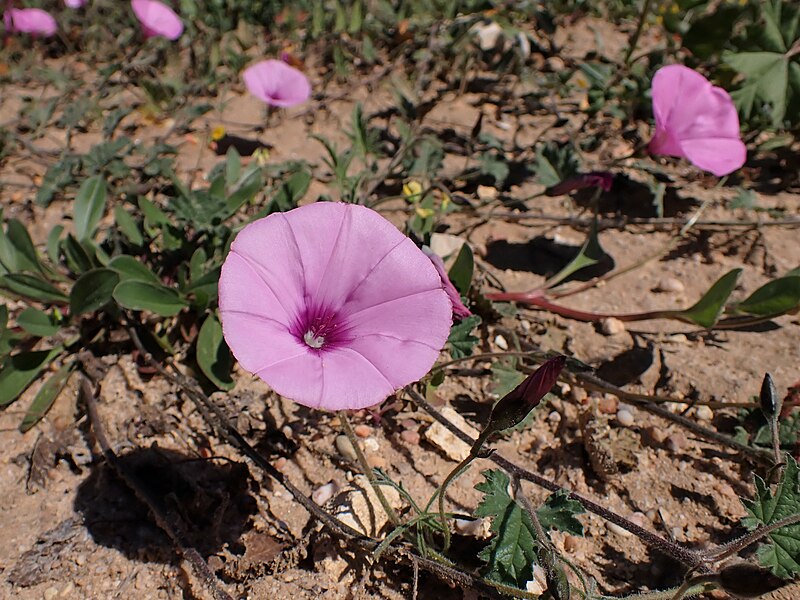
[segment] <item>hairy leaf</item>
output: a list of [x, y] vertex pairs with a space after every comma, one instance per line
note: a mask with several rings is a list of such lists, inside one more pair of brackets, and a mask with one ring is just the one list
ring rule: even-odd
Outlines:
[[474, 346], [478, 343], [479, 339], [472, 335], [472, 330], [482, 322], [479, 316], [473, 315], [452, 326], [447, 342], [450, 353], [453, 358], [462, 358], [470, 355]]
[[[800, 513], [800, 480], [797, 462], [791, 455], [785, 455], [787, 461], [781, 481], [773, 489], [759, 476], [755, 477], [756, 494], [753, 500], [741, 500], [750, 515], [743, 519], [743, 524], [752, 530], [762, 525], [769, 525], [788, 517]], [[772, 569], [777, 576], [787, 578], [800, 573], [800, 523], [776, 529], [768, 535], [770, 542], [758, 549], [758, 556], [761, 564]]]

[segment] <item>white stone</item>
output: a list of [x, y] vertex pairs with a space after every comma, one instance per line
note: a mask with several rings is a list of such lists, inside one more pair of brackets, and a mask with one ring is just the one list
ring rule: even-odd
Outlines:
[[[461, 461], [465, 459], [469, 453], [470, 446], [458, 438], [441, 424], [437, 421], [425, 430], [424, 435], [426, 439], [445, 454], [450, 459], [456, 461]], [[441, 414], [460, 429], [472, 437], [477, 437], [479, 432], [473, 427], [467, 423], [465, 419], [452, 408], [448, 406], [446, 406], [439, 410]]]
[[622, 321], [614, 317], [610, 317], [603, 320], [601, 324], [601, 330], [604, 335], [611, 336], [620, 334], [625, 332], [625, 325]]

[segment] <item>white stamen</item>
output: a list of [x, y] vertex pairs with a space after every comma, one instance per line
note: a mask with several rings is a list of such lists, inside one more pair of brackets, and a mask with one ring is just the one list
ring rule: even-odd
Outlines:
[[318, 349], [322, 347], [325, 341], [325, 337], [315, 335], [313, 331], [309, 329], [304, 335], [304, 341], [310, 348]]

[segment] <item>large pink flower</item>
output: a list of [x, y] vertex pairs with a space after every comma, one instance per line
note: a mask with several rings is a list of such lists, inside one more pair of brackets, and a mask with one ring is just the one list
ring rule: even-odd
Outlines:
[[64, 0], [64, 3], [67, 7], [76, 9], [81, 7], [86, 4], [86, 0]]
[[145, 37], [162, 36], [170, 40], [175, 40], [179, 38], [183, 32], [184, 26], [179, 16], [167, 5], [157, 0], [131, 0], [132, 9], [136, 17], [140, 23]]
[[738, 115], [730, 95], [721, 88], [714, 86], [700, 74], [682, 65], [669, 65], [658, 70], [653, 78], [652, 89], [653, 108], [656, 122], [656, 133], [649, 146], [650, 153], [667, 155], [686, 158], [696, 166], [717, 176], [727, 175], [744, 165], [747, 151], [740, 137]]
[[243, 79], [248, 90], [251, 94], [270, 105], [281, 107], [290, 107], [307, 101], [311, 93], [311, 87], [308, 79], [302, 72], [280, 60], [271, 59], [258, 62], [247, 68], [243, 73]]
[[364, 408], [377, 404], [403, 386], [424, 376], [434, 363], [450, 332], [452, 308], [433, 263], [406, 236], [373, 210], [357, 205], [320, 202], [269, 216], [249, 224], [238, 234], [224, 263], [219, 283], [219, 302], [225, 340], [243, 368], [258, 375], [278, 393], [306, 406], [331, 410]]
[[55, 34], [57, 30], [57, 24], [54, 18], [50, 14], [43, 10], [35, 8], [24, 8], [22, 9], [10, 8], [4, 12], [4, 21], [7, 32], [27, 33], [36, 36], [49, 37]]

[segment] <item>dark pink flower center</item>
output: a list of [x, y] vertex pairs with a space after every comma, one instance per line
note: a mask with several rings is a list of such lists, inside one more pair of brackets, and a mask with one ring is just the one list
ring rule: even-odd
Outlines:
[[306, 309], [304, 313], [300, 315], [292, 329], [292, 333], [307, 346], [314, 350], [330, 349], [346, 342], [346, 328], [342, 320], [335, 311], [324, 309]]

